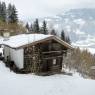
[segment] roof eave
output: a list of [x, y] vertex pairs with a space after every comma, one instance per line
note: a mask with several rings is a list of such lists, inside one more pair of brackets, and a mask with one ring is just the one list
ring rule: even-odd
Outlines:
[[74, 49], [71, 45], [62, 40], [55, 36], [52, 36], [45, 38], [41, 40], [33, 42], [28, 44], [16, 47], [12, 47], [8, 45], [2, 44], [9, 47], [13, 49], [20, 49], [24, 47], [29, 46], [29, 44], [31, 45], [35, 45], [39, 43], [53, 39], [62, 45], [63, 45], [69, 49]]

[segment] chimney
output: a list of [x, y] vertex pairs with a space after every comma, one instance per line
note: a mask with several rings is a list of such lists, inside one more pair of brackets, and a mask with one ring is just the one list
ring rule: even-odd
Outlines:
[[10, 34], [10, 32], [6, 31], [3, 32], [4, 41], [5, 41], [9, 40]]

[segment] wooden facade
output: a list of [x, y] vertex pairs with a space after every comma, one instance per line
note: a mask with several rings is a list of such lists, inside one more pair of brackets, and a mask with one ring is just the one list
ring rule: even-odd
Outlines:
[[[4, 48], [4, 58], [7, 63], [7, 59], [8, 57], [10, 58], [10, 62], [14, 63], [15, 67], [18, 67], [15, 69], [17, 69], [16, 71], [23, 73], [29, 73], [27, 72], [37, 73], [58, 72], [60, 72], [62, 69], [62, 65], [64, 58], [63, 54], [64, 55], [66, 55], [66, 54], [68, 50], [69, 49], [73, 49], [73, 47], [67, 43], [63, 41], [59, 38], [55, 36], [50, 35], [36, 34], [26, 34], [28, 35], [22, 34], [23, 35], [13, 36], [11, 40], [11, 38], [3, 42]], [[14, 44], [17, 43], [17, 45]], [[41, 38], [38, 38], [39, 37]]]
[[48, 41], [47, 41], [33, 45], [31, 45], [24, 47], [24, 70], [29, 71], [34, 73], [43, 72], [60, 72], [62, 68], [63, 57], [64, 53], [66, 56], [67, 49], [66, 47], [61, 45], [61, 44], [54, 40], [50, 40]]

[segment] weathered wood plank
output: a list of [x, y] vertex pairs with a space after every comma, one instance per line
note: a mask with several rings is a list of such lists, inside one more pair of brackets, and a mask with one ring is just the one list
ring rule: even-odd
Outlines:
[[64, 56], [54, 56], [56, 57], [51, 57], [43, 58], [43, 60], [50, 59], [61, 58]]
[[62, 51], [54, 51], [42, 52], [42, 54], [54, 53], [59, 53], [63, 52], [66, 53], [68, 51], [64, 50], [60, 50]]

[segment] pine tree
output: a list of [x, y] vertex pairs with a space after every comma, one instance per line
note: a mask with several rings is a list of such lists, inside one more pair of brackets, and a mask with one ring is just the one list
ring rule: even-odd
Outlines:
[[0, 2], [0, 19], [1, 21], [6, 22], [6, 6], [5, 2], [1, 2], [3, 3]]
[[31, 22], [30, 29], [30, 31], [33, 32], [33, 27]]
[[66, 41], [65, 33], [63, 29], [61, 33], [61, 39], [64, 41]]
[[43, 24], [41, 29], [41, 33], [46, 34], [48, 34], [47, 25], [46, 21], [44, 19]]
[[7, 12], [8, 14], [7, 15], [8, 19], [7, 17], [9, 23], [10, 22], [11, 22], [12, 17], [11, 19], [12, 11], [12, 5], [10, 3], [8, 6]]
[[18, 21], [17, 11], [15, 5], [13, 5], [9, 4], [8, 7], [8, 22], [11, 23], [17, 23]]
[[25, 26], [28, 31], [30, 30], [29, 24], [27, 22], [26, 26]]
[[0, 1], [0, 20], [2, 20], [2, 5]]
[[69, 36], [67, 37], [65, 38], [67, 39], [65, 39], [68, 44], [72, 44], [71, 43]]
[[55, 35], [56, 36], [57, 35], [55, 29], [52, 29], [50, 33], [51, 35]]
[[0, 3], [0, 16], [1, 14], [1, 7], [2, 5], [0, 1]]
[[2, 19], [5, 23], [6, 21], [6, 6], [5, 2], [2, 2]]
[[33, 32], [36, 33], [40, 33], [39, 22], [37, 18], [34, 22], [33, 27]]

